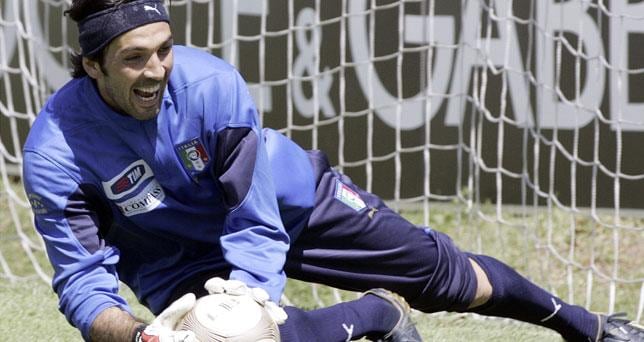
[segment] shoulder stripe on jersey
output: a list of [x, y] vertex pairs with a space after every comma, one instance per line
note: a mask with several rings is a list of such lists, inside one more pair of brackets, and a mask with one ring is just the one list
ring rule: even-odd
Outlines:
[[215, 153], [216, 157], [213, 169], [213, 176], [221, 186], [225, 204], [228, 210], [237, 207], [246, 196], [252, 183], [252, 179], [257, 155], [257, 135], [249, 128], [244, 127], [242, 128], [228, 128], [219, 132], [216, 141]]

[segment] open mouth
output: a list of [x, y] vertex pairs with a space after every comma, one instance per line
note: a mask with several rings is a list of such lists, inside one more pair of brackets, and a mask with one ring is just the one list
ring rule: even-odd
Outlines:
[[160, 94], [160, 85], [154, 85], [156, 86], [134, 88], [136, 89], [132, 90], [139, 100], [144, 103], [155, 102], [159, 98]]

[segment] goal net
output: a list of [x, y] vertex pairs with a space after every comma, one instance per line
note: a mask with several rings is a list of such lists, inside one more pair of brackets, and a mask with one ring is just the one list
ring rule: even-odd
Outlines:
[[[377, 193], [415, 222], [448, 232], [464, 249], [493, 255], [515, 267], [531, 279], [569, 301], [602, 312], [624, 311], [641, 323], [644, 306], [644, 197], [644, 162], [640, 150], [644, 132], [644, 3], [625, 0], [480, 0], [458, 1], [408, 0], [174, 0], [169, 5], [176, 42], [205, 49], [237, 66], [249, 83], [264, 125], [281, 130], [305, 147], [326, 150], [334, 164], [367, 190]], [[48, 95], [69, 80], [69, 53], [78, 48], [76, 26], [62, 15], [70, 0], [0, 0], [0, 276], [3, 282], [51, 277], [43, 246], [31, 224], [31, 215], [20, 183], [21, 147], [29, 128]]]

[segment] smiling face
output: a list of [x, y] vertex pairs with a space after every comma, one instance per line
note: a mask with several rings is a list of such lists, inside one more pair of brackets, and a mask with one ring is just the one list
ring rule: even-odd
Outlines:
[[159, 112], [164, 91], [173, 65], [172, 38], [170, 27], [167, 22], [157, 22], [138, 27], [119, 36], [109, 43], [105, 50], [102, 65], [95, 61], [83, 57], [83, 65], [89, 76], [96, 80], [99, 92], [104, 101], [115, 110], [139, 120], [146, 120], [154, 118]]

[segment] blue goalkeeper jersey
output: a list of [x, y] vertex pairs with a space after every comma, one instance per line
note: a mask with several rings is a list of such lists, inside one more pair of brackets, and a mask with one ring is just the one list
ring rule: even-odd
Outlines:
[[230, 65], [207, 53], [175, 45], [175, 60], [158, 117], [143, 122], [114, 111], [102, 100], [92, 80], [87, 77], [72, 80], [50, 97], [34, 123], [24, 147], [24, 185], [35, 215], [35, 226], [44, 239], [50, 260], [54, 268], [53, 287], [59, 297], [59, 307], [73, 325], [79, 328], [86, 339], [95, 317], [106, 308], [116, 306], [129, 311], [128, 305], [118, 294], [119, 279], [128, 284], [140, 301], [155, 313], [161, 312], [175, 286], [194, 275], [210, 270], [230, 270], [230, 277], [267, 290], [273, 300], [278, 301], [285, 283], [283, 267], [289, 246], [289, 234], [296, 235], [303, 226], [314, 200], [315, 180], [307, 153], [279, 134], [269, 131], [271, 146], [267, 149], [265, 134], [259, 126], [256, 109], [242, 78]]

